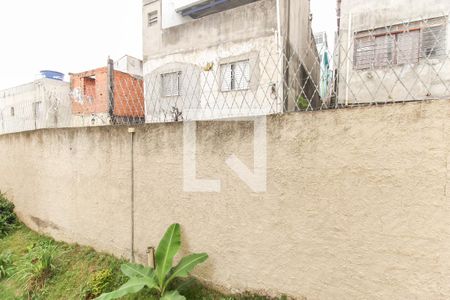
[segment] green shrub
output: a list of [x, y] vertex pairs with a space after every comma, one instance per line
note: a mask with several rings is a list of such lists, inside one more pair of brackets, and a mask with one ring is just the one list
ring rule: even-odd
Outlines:
[[303, 96], [299, 96], [297, 99], [297, 105], [298, 109], [302, 110], [306, 110], [309, 106], [309, 101], [305, 98]]
[[12, 253], [8, 251], [7, 251], [0, 254], [0, 280], [9, 277], [11, 274], [12, 264], [13, 266], [12, 257]]
[[9, 201], [8, 200], [4, 194], [0, 192], [0, 238], [3, 237], [8, 234], [12, 230], [17, 227], [18, 221], [16, 214], [14, 212], [14, 204]]
[[18, 281], [21, 286], [21, 288], [26, 294], [30, 295], [38, 291], [44, 287], [46, 280], [52, 276], [55, 268], [54, 263], [58, 247], [51, 241], [44, 240], [46, 241], [41, 241], [28, 247], [28, 252], [18, 263], [15, 271], [12, 277], [13, 277]]
[[89, 277], [83, 292], [85, 299], [92, 299], [99, 296], [103, 293], [110, 291], [113, 287], [115, 282], [114, 281], [115, 279], [112, 270], [109, 268], [94, 272], [90, 277]]

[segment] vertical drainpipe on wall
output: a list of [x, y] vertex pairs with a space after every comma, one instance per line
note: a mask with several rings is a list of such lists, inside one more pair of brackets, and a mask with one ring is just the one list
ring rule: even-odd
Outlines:
[[[340, 11], [341, 4], [341, 0], [336, 0], [336, 4], [337, 26], [337, 31], [334, 36], [334, 41], [335, 41], [332, 58], [333, 58], [333, 81], [331, 93], [335, 92], [334, 93], [334, 108], [338, 108], [339, 102], [339, 95], [340, 89], [339, 85], [341, 76], [337, 70], [341, 70], [341, 47], [339, 47], [341, 39], [340, 22], [341, 24], [341, 9]], [[333, 97], [330, 99], [333, 100]]]
[[[283, 71], [284, 66], [283, 51], [282, 43], [281, 24], [281, 13], [280, 0], [276, 0], [277, 20], [277, 45], [279, 57], [279, 62], [278, 60], [279, 65], [281, 65], [279, 76], [278, 89], [278, 96], [280, 108], [280, 113], [284, 113], [284, 104], [283, 100], [284, 96], [283, 79], [284, 69]], [[282, 95], [282, 98], [280, 99], [280, 95]]]
[[347, 51], [346, 70], [346, 79], [345, 77], [346, 85], [345, 105], [346, 106], [348, 106], [349, 102], [349, 87], [350, 65], [350, 55], [352, 38], [352, 14], [353, 13], [349, 12], [349, 16], [348, 35]]
[[112, 59], [108, 58], [107, 69], [107, 82], [108, 102], [108, 115], [110, 119], [111, 124], [115, 124], [114, 113], [114, 63]]
[[135, 222], [134, 217], [135, 211], [134, 204], [134, 142], [135, 128], [130, 128], [129, 127], [128, 132], [131, 136], [130, 141], [131, 142], [130, 149], [131, 147], [130, 159], [131, 163], [130, 164], [130, 191], [131, 189], [130, 196], [130, 219], [131, 235], [130, 244], [131, 260], [134, 264], [135, 260]]

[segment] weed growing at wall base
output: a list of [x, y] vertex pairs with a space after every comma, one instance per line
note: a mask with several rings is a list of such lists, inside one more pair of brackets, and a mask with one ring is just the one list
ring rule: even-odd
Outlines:
[[176, 278], [185, 278], [193, 270], [195, 266], [205, 261], [208, 257], [207, 253], [191, 254], [181, 259], [177, 266], [172, 267], [173, 260], [181, 246], [180, 224], [173, 224], [167, 230], [159, 244], [156, 253], [156, 269], [135, 264], [125, 264], [121, 266], [121, 272], [129, 278], [127, 282], [114, 292], [102, 294], [97, 300], [108, 300], [121, 298], [127, 295], [136, 293], [145, 288], [155, 292], [155, 298], [163, 300], [185, 300], [186, 298], [180, 294], [177, 288], [170, 290], [171, 284]]
[[91, 275], [88, 280], [84, 289], [83, 295], [85, 299], [91, 299], [95, 298], [108, 291], [114, 288], [114, 277], [113, 272], [111, 268], [107, 268], [96, 272]]
[[[206, 288], [193, 278], [186, 279], [195, 266], [205, 261], [208, 257], [207, 253], [192, 254], [182, 258], [176, 266], [172, 266], [174, 257], [181, 247], [181, 239], [180, 224], [171, 225], [163, 237], [156, 251], [156, 269], [139, 265], [127, 263], [122, 259], [117, 259], [109, 255], [97, 253], [89, 248], [76, 245], [69, 245], [35, 233], [19, 222], [14, 212], [14, 205], [5, 198], [4, 194], [0, 194], [0, 210], [5, 227], [4, 235], [0, 237], [0, 300], [35, 299], [55, 300], [64, 299], [80, 299], [89, 300], [103, 293], [98, 299], [150, 300], [160, 299], [165, 300], [278, 300], [273, 298], [248, 294], [232, 296], [225, 296], [218, 292]], [[123, 274], [118, 273], [120, 268]]]
[[[120, 272], [120, 267], [125, 261], [105, 254], [98, 253], [90, 248], [51, 241], [56, 245], [56, 249], [53, 273], [46, 281], [42, 289], [33, 291], [32, 298], [38, 300], [93, 299], [86, 292], [88, 287], [92, 287], [93, 274], [99, 275], [104, 270], [111, 269], [112, 277], [107, 279], [110, 290], [116, 289], [123, 284], [126, 279]], [[195, 279], [191, 278], [187, 280], [176, 280], [175, 285], [183, 296], [189, 300], [284, 300], [285, 298], [274, 298], [249, 294], [226, 296], [216, 291], [207, 288]], [[30, 246], [50, 239], [30, 230], [24, 226], [19, 226], [16, 230], [0, 240], [0, 253], [10, 250], [13, 263], [18, 264], [23, 255], [27, 253]], [[11, 276], [7, 279], [0, 279], [0, 300], [12, 300], [23, 299], [23, 290], [17, 279]], [[127, 296], [124, 300], [150, 300], [154, 295], [143, 290], [139, 293]], [[100, 286], [106, 283], [102, 280], [94, 280]]]
[[16, 269], [13, 276], [19, 283], [23, 292], [29, 296], [43, 288], [47, 280], [53, 275], [55, 267], [55, 261], [58, 251], [57, 245], [55, 245], [53, 241], [48, 240], [44, 241], [40, 241], [36, 244], [29, 246], [27, 254], [18, 261]]

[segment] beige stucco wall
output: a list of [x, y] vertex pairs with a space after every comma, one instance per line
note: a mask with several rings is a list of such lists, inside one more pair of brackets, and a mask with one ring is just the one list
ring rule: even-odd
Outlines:
[[[156, 245], [167, 226], [175, 221], [181, 223], [183, 232], [183, 252], [206, 251], [211, 257], [195, 274], [216, 285], [235, 290], [263, 290], [271, 292], [285, 292], [297, 297], [305, 296], [310, 299], [448, 299], [450, 295], [450, 204], [449, 199], [450, 101], [433, 101], [343, 110], [273, 116], [267, 119], [268, 166], [267, 193], [253, 193], [223, 162], [233, 153], [252, 167], [253, 140], [251, 124], [239, 122], [206, 122], [198, 124], [197, 143], [197, 173], [199, 178], [216, 178], [222, 180], [222, 191], [218, 193], [183, 193], [182, 123], [137, 126], [135, 138], [135, 175], [136, 247], [138, 260], [145, 260], [145, 247]], [[130, 135], [125, 127], [93, 127], [87, 128], [48, 130], [0, 136], [0, 188], [8, 193], [16, 204], [18, 213], [29, 226], [63, 240], [85, 244], [120, 255], [130, 256]]]

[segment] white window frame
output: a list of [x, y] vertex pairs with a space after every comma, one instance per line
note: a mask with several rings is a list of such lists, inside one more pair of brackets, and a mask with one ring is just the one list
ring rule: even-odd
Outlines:
[[[181, 90], [181, 76], [182, 72], [181, 71], [178, 71], [174, 72], [170, 72], [161, 74], [161, 96], [164, 97], [176, 97], [181, 95], [180, 88]], [[166, 86], [170, 84], [170, 87]]]
[[221, 79], [221, 92], [241, 91], [248, 90], [250, 87], [251, 78], [250, 65], [250, 59], [246, 59], [237, 61], [223, 64], [220, 65]]

